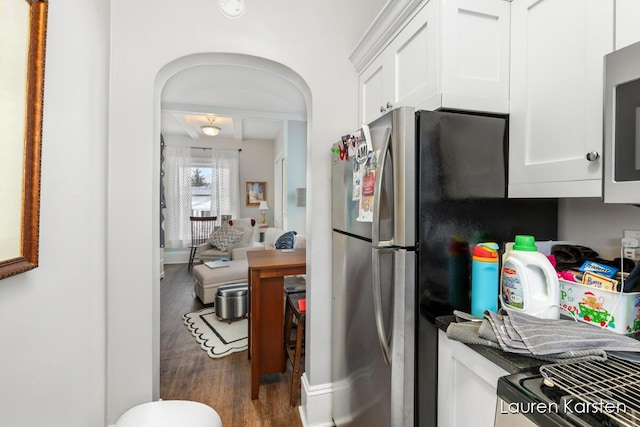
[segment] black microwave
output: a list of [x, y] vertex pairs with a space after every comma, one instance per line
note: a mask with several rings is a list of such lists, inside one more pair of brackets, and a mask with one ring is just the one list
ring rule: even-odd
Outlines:
[[604, 135], [603, 202], [608, 203], [619, 203], [640, 204], [640, 42], [639, 42], [613, 52], [605, 56], [604, 95]]

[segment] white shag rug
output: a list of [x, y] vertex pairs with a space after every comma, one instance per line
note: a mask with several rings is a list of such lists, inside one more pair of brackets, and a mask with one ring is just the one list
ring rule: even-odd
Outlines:
[[213, 307], [208, 307], [201, 310], [183, 315], [183, 321], [202, 348], [212, 358], [220, 358], [235, 352], [240, 352], [248, 349], [248, 319], [243, 319], [235, 320], [229, 324], [227, 321], [220, 321], [215, 315], [215, 311]]

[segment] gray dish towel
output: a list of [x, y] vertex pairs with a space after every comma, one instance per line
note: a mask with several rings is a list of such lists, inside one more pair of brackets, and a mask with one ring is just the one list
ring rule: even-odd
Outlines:
[[[521, 354], [544, 360], [562, 362], [589, 360], [606, 360], [608, 352], [640, 352], [640, 341], [589, 325], [571, 320], [555, 320], [541, 319], [522, 313], [502, 310], [498, 313], [485, 311], [482, 322], [473, 322], [451, 323], [447, 329], [447, 337], [470, 344], [479, 344], [499, 348], [506, 352]], [[459, 317], [468, 318], [466, 314], [457, 313]]]

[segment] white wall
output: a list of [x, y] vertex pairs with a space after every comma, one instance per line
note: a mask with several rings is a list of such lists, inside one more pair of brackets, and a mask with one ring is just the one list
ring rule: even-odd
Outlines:
[[295, 197], [296, 188], [306, 188], [306, 155], [307, 123], [300, 121], [288, 121], [287, 126], [288, 130], [287, 135], [287, 192], [286, 196], [287, 212], [287, 229], [296, 231], [300, 234], [306, 234], [306, 208], [302, 207], [297, 207]]
[[[251, 217], [261, 222], [261, 211], [256, 207], [246, 206], [245, 185], [246, 181], [267, 181], [267, 200], [271, 208], [274, 202], [274, 173], [273, 169], [274, 147], [274, 140], [246, 140], [239, 142], [229, 138], [215, 139], [215, 147], [219, 149], [242, 149], [239, 154], [240, 166], [239, 176], [240, 184], [240, 217]], [[193, 140], [186, 136], [170, 135], [164, 135], [166, 145], [177, 145], [191, 147], [211, 147], [211, 143]], [[267, 222], [273, 224], [273, 211], [267, 211]]]
[[598, 199], [564, 199], [559, 202], [559, 216], [558, 231], [560, 240], [566, 240], [589, 247], [600, 253], [601, 257], [608, 259], [620, 258], [620, 241], [623, 236], [624, 229], [640, 230], [640, 208], [629, 205], [620, 205], [604, 204]]
[[105, 312], [106, 184], [108, 77], [108, 35], [109, 17], [108, 2], [100, 0], [68, 0], [49, 3], [46, 55], [42, 165], [40, 234], [40, 266], [34, 270], [0, 281], [0, 425], [16, 427], [92, 427], [104, 426], [106, 369], [105, 352], [106, 317]]
[[283, 185], [283, 168], [286, 169], [285, 146], [285, 140], [287, 136], [288, 130], [286, 126], [283, 126], [276, 138], [274, 142], [274, 150], [275, 154], [274, 163], [274, 190], [273, 220], [273, 226], [277, 228], [282, 228], [286, 218], [286, 210], [283, 206], [283, 197], [284, 197], [282, 189]]
[[274, 141], [245, 141], [243, 144], [243, 150], [240, 154], [241, 167], [240, 174], [241, 196], [240, 201], [241, 213], [241, 217], [245, 218], [250, 217], [255, 219], [260, 224], [263, 212], [258, 207], [246, 206], [246, 195], [245, 190], [247, 181], [263, 181], [267, 182], [266, 189], [266, 197], [270, 209], [266, 211], [266, 224], [273, 224], [274, 188], [274, 170], [273, 166], [274, 152]]
[[[331, 305], [330, 262], [330, 146], [334, 139], [357, 126], [356, 75], [348, 59], [351, 49], [383, 3], [379, 0], [376, 7], [368, 0], [348, 2], [333, 0], [310, 2], [292, 2], [281, 0], [248, 3], [246, 16], [236, 21], [221, 17], [216, 3], [209, 0], [194, 0], [187, 4], [166, 0], [154, 1], [152, 19], [149, 14], [149, 2], [140, 0], [112, 0], [112, 40], [109, 144], [108, 255], [108, 382], [107, 419], [112, 421], [130, 406], [157, 397], [158, 380], [159, 292], [157, 217], [157, 169], [158, 147], [160, 89], [168, 78], [189, 63], [213, 63], [218, 60], [251, 59], [247, 56], [224, 55], [229, 52], [267, 59], [254, 61], [254, 65], [272, 68], [294, 82], [305, 95], [309, 119], [307, 223], [314, 223], [308, 234], [308, 272], [310, 276], [306, 370], [311, 386], [330, 382]], [[130, 192], [132, 182], [138, 183], [140, 192]], [[201, 53], [218, 52], [215, 56]], [[129, 324], [137, 324], [135, 332]], [[331, 418], [324, 412], [324, 421]]]

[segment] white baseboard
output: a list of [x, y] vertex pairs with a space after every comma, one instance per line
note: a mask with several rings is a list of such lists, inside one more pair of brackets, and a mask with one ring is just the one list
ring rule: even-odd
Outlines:
[[327, 427], [334, 426], [332, 415], [332, 399], [333, 387], [331, 383], [312, 386], [309, 384], [306, 372], [302, 376], [301, 406], [299, 408], [301, 420], [304, 427]]

